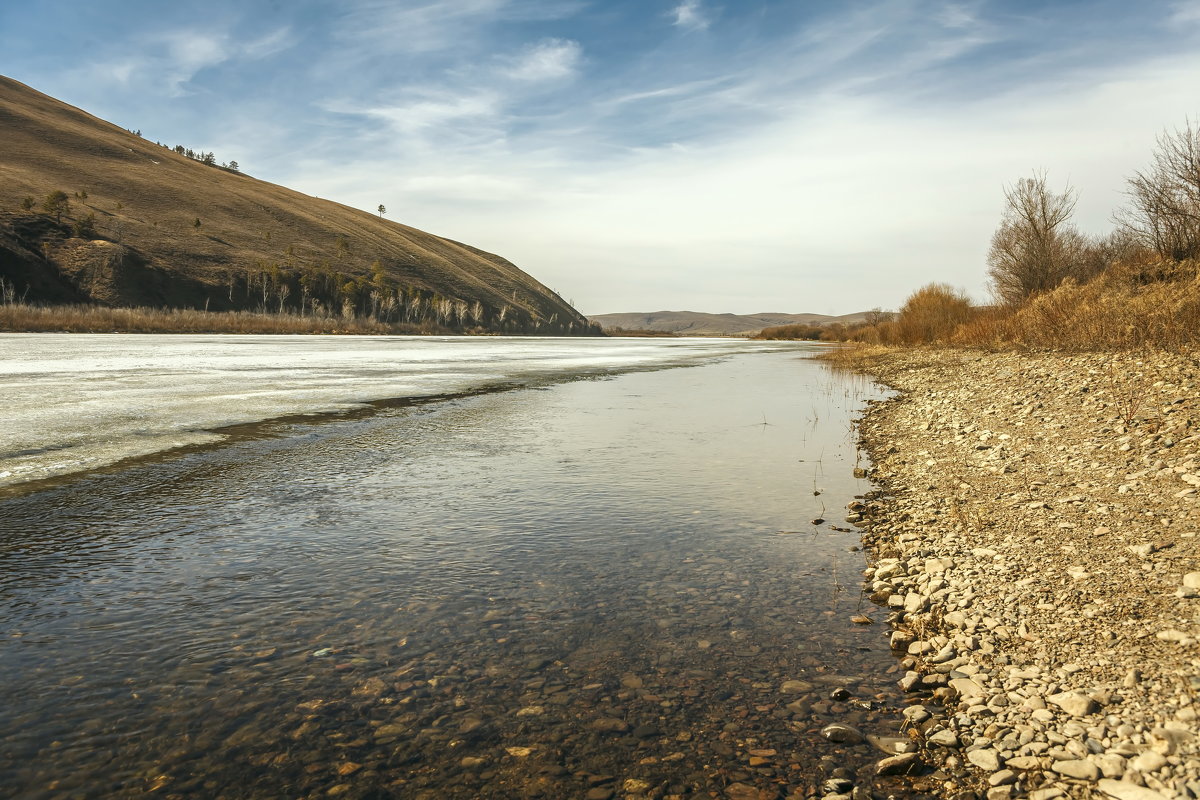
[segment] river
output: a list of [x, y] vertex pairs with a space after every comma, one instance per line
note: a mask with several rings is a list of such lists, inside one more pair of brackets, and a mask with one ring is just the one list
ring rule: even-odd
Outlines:
[[830, 742], [819, 731], [831, 722], [895, 734], [895, 669], [881, 612], [860, 596], [858, 533], [840, 521], [846, 502], [870, 487], [858, 478], [853, 420], [877, 388], [811, 360], [812, 346], [712, 340], [443, 339], [298, 337], [0, 336], [2, 390], [16, 422], [3, 433], [9, 486], [0, 508], [0, 779], [6, 797], [350, 797], [457, 798], [663, 796], [805, 796], [838, 767], [853, 772], [881, 756], [868, 746]]

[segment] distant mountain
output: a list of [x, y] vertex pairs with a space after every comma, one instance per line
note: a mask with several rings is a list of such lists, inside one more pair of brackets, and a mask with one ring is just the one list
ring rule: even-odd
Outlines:
[[[30, 302], [232, 310], [268, 310], [370, 317], [381, 321], [433, 324], [443, 328], [564, 334], [590, 332], [588, 321], [559, 296], [502, 257], [383, 218], [256, 179], [238, 171], [236, 164], [218, 165], [212, 153], [178, 153], [0, 75], [0, 280]], [[59, 203], [42, 208], [56, 191]]]
[[651, 330], [690, 336], [735, 336], [752, 335], [766, 327], [793, 324], [827, 324], [836, 322], [850, 324], [863, 321], [869, 312], [860, 312], [839, 316], [805, 313], [794, 314], [775, 312], [766, 312], [746, 315], [724, 314], [684, 311], [614, 313], [588, 316], [590, 321], [598, 323], [606, 330], [618, 328], [630, 330]]

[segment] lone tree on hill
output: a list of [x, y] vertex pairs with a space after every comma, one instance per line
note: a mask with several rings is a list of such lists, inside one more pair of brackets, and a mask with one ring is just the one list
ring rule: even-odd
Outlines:
[[1044, 173], [1035, 173], [1032, 177], [1021, 179], [1005, 189], [1006, 206], [1001, 224], [994, 234], [987, 258], [988, 272], [996, 297], [1004, 303], [1017, 304], [1031, 295], [1053, 289], [1069, 277], [1081, 278], [1086, 241], [1070, 221], [1078, 198], [1075, 190], [1068, 186], [1061, 194], [1048, 189]]
[[386, 212], [386, 209], [384, 205], [380, 204], [377, 209], [380, 216], [381, 219]]
[[1159, 135], [1152, 166], [1144, 172], [1137, 172], [1128, 182], [1133, 208], [1117, 215], [1116, 220], [1121, 227], [1132, 234], [1144, 245], [1152, 249], [1165, 259], [1180, 260], [1200, 257], [1200, 126], [1194, 127], [1189, 119], [1183, 129]]
[[96, 234], [95, 226], [96, 220], [94, 213], [89, 213], [86, 217], [76, 220], [72, 227], [74, 236], [80, 238], [94, 238]]
[[53, 215], [57, 222], [61, 222], [62, 215], [69, 212], [70, 206], [70, 200], [67, 194], [61, 190], [54, 190], [46, 195], [42, 204], [42, 209], [45, 213]]

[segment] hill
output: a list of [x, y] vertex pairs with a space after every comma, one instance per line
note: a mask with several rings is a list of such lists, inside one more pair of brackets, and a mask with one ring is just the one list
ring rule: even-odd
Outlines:
[[[496, 255], [327, 200], [308, 196], [219, 165], [199, 152], [192, 159], [0, 75], [0, 278], [9, 295], [39, 303], [90, 303], [106, 306], [274, 311], [355, 318], [439, 328], [567, 334], [595, 332], [586, 319], [561, 298], [508, 261]], [[60, 191], [58, 208], [47, 199]]]
[[588, 316], [590, 321], [600, 324], [604, 329], [652, 330], [691, 336], [736, 336], [753, 335], [766, 327], [795, 324], [827, 324], [837, 322], [848, 324], [864, 321], [869, 311], [839, 316], [805, 313], [795, 314], [768, 312], [746, 315], [724, 314], [684, 311], [659, 311], [655, 312], [634, 312], [605, 314]]

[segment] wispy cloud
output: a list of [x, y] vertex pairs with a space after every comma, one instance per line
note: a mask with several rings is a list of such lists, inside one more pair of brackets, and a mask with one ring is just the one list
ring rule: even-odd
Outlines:
[[556, 39], [546, 39], [527, 48], [505, 71], [506, 75], [517, 80], [531, 82], [562, 79], [574, 75], [582, 58], [582, 48], [578, 42], [572, 40]]
[[431, 130], [441, 131], [450, 126], [477, 125], [481, 122], [498, 114], [500, 109], [498, 98], [494, 95], [482, 92], [458, 96], [440, 93], [421, 98], [416, 98], [394, 105], [359, 109], [356, 113], [386, 121], [396, 133], [413, 134]]
[[706, 29], [710, 23], [709, 19], [702, 8], [700, 0], [684, 0], [672, 9], [671, 14], [674, 26], [692, 30], [699, 30]]
[[1200, 0], [1179, 0], [1174, 4], [1170, 18], [1170, 22], [1174, 24], [1189, 24], [1200, 23]]
[[149, 33], [142, 36], [134, 48], [136, 55], [121, 54], [88, 65], [87, 69], [120, 85], [159, 86], [169, 97], [187, 94], [187, 85], [202, 71], [231, 62], [264, 59], [286, 50], [295, 44], [289, 28], [284, 26], [248, 41], [240, 41], [224, 31], [183, 28]]
[[964, 3], [951, 2], [936, 11], [934, 18], [946, 28], [959, 29], [971, 27], [977, 23], [977, 4], [968, 5]]

